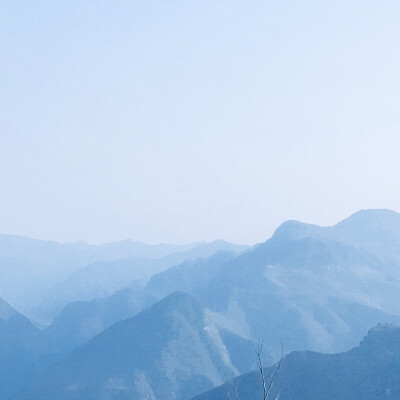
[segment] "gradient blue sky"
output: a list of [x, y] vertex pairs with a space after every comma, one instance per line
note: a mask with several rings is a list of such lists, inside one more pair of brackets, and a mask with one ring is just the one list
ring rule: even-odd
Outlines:
[[223, 238], [230, 241], [252, 243], [266, 240], [277, 226], [287, 218], [330, 225], [361, 208], [389, 208], [400, 211], [400, 1], [234, 0], [53, 1], [0, 1], [0, 232], [64, 241], [83, 240], [94, 243], [130, 238], [146, 242], [187, 242]]

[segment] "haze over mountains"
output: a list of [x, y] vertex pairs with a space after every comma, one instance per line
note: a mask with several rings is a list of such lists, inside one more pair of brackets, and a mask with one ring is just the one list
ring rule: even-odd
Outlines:
[[67, 303], [76, 300], [86, 300], [110, 294], [135, 280], [144, 282], [155, 273], [187, 260], [210, 256], [221, 250], [242, 251], [249, 247], [230, 244], [221, 240], [210, 243], [195, 243], [187, 245], [170, 245], [166, 244], [150, 245], [129, 240], [101, 245], [89, 245], [83, 242], [62, 244], [8, 235], [0, 235], [0, 294], [20, 310], [34, 318], [45, 321], [53, 316]]
[[[291, 221], [282, 224], [270, 239], [253, 247], [237, 246], [220, 241], [183, 248], [164, 245], [160, 248], [142, 247], [139, 259], [137, 245], [112, 245], [98, 248], [84, 245], [59, 245], [18, 238], [1, 255], [3, 276], [9, 275], [10, 282], [24, 271], [31, 270], [24, 282], [25, 288], [42, 280], [47, 270], [55, 268], [54, 279], [41, 296], [28, 291], [25, 300], [20, 289], [12, 291], [4, 282], [0, 287], [0, 295], [7, 301], [10, 293], [23, 304], [29, 298], [37, 316], [54, 317], [49, 325], [40, 329], [3, 302], [0, 337], [6, 344], [14, 325], [8, 315], [19, 315], [18, 320], [24, 321], [3, 358], [10, 365], [21, 365], [21, 370], [10, 368], [2, 375], [12, 377], [12, 385], [6, 386], [7, 378], [0, 382], [0, 399], [44, 399], [106, 400], [135, 398], [187, 400], [254, 368], [256, 360], [254, 350], [259, 340], [264, 340], [264, 357], [269, 365], [279, 358], [282, 342], [287, 353], [298, 351], [286, 357], [279, 387], [290, 381], [294, 389], [299, 380], [312, 381], [312, 377], [343, 364], [361, 371], [353, 380], [350, 371], [344, 392], [335, 391], [328, 385], [304, 390], [304, 397], [294, 397], [301, 389], [281, 391], [284, 399], [312, 398], [327, 399], [333, 393], [349, 398], [351, 384], [360, 384], [377, 369], [382, 355], [388, 367], [396, 360], [389, 355], [396, 351], [399, 330], [393, 326], [376, 328], [366, 337], [381, 337], [391, 350], [387, 353], [373, 341], [346, 356], [324, 356], [300, 351], [338, 353], [356, 347], [367, 332], [379, 323], [400, 323], [400, 214], [387, 210], [363, 210], [332, 227], [322, 227]], [[256, 374], [251, 373], [237, 379], [245, 388], [254, 387], [254, 393], [243, 388], [241, 400], [257, 395]], [[372, 397], [387, 389], [393, 394], [400, 381], [391, 375], [390, 380], [371, 388]], [[4, 266], [9, 259], [20, 268], [13, 276]], [[223, 399], [223, 387], [212, 394]], [[330, 360], [337, 358], [345, 360], [331, 366]], [[311, 373], [304, 377], [297, 374], [303, 369]], [[356, 392], [354, 399], [362, 399], [363, 392]], [[364, 372], [362, 362], [372, 366]], [[30, 256], [34, 263], [29, 267]]]
[[144, 288], [134, 283], [110, 296], [103, 298], [97, 298], [90, 301], [73, 302], [66, 306], [47, 328], [42, 331], [42, 342], [43, 348], [47, 348], [47, 352], [64, 352], [84, 343], [113, 323], [132, 316], [166, 296], [176, 291], [193, 292], [195, 288], [203, 286], [223, 265], [234, 258], [234, 254], [225, 252], [220, 252], [207, 259], [202, 258], [192, 261], [188, 261], [153, 276]]

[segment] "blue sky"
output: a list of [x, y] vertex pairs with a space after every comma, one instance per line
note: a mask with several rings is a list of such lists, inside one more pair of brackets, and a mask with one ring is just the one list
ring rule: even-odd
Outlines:
[[400, 112], [399, 1], [349, 1], [194, 1], [24, 1], [0, 3], [0, 232], [64, 241], [84, 240], [94, 243], [130, 238], [147, 242], [187, 242], [220, 238], [238, 242], [252, 243], [266, 240], [280, 223], [289, 218], [320, 224], [332, 224], [360, 208], [389, 208], [400, 211]]

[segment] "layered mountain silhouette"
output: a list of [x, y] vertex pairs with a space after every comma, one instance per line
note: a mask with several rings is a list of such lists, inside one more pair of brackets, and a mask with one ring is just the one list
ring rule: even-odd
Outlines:
[[[384, 217], [384, 223], [379, 225], [380, 219], [373, 216], [392, 215], [392, 212], [371, 210], [358, 213], [334, 227], [324, 228], [293, 222], [284, 223], [268, 241], [239, 256], [221, 268], [209, 283], [194, 292], [206, 306], [220, 313], [226, 327], [243, 336], [264, 339], [277, 358], [280, 353], [280, 343], [284, 342], [288, 351], [304, 349], [326, 352], [343, 351], [357, 344], [358, 338], [371, 326], [383, 321], [398, 322], [400, 313], [400, 287], [399, 264], [396, 251], [386, 252], [384, 258], [380, 257], [379, 251], [367, 251], [360, 238], [368, 236], [366, 232], [357, 236], [358, 230], [368, 230], [368, 226], [373, 225], [369, 234], [379, 242], [383, 236], [396, 238], [398, 224], [388, 224]], [[345, 230], [354, 234], [353, 245], [347, 237], [339, 235], [335, 229]], [[352, 220], [357, 222], [353, 227]], [[365, 219], [364, 224], [359, 221]]]
[[219, 251], [241, 252], [249, 247], [244, 245], [236, 245], [220, 240], [209, 243], [199, 242], [187, 245], [171, 245], [167, 244], [149, 245], [129, 240], [101, 245], [91, 245], [81, 242], [63, 244], [9, 235], [0, 235], [0, 295], [29, 317], [46, 324], [68, 303], [73, 301], [90, 300], [96, 297], [109, 295], [129, 285], [132, 280], [146, 281], [151, 275], [183, 262], [201, 257], [208, 257]]
[[[135, 265], [133, 260], [103, 260], [79, 267], [58, 285], [55, 294], [66, 301], [69, 293], [87, 301], [74, 301], [63, 308], [50, 325], [41, 330], [4, 302], [0, 303], [0, 341], [1, 355], [0, 400], [14, 393], [13, 399], [121, 399], [136, 398], [185, 400], [254, 368], [256, 360], [254, 350], [258, 341], [263, 339], [266, 359], [271, 363], [279, 358], [282, 342], [286, 352], [293, 352], [284, 360], [295, 360], [290, 374], [308, 370], [301, 362], [305, 356], [311, 366], [315, 361], [322, 376], [329, 368], [317, 362], [338, 357], [318, 354], [343, 352], [357, 345], [365, 332], [380, 322], [400, 323], [400, 233], [400, 214], [385, 210], [364, 210], [331, 227], [321, 227], [290, 221], [281, 225], [270, 239], [249, 249], [220, 242], [197, 245], [193, 248], [159, 258], [146, 258], [141, 265]], [[370, 332], [360, 349], [373, 349], [364, 345], [373, 337], [389, 340], [389, 332], [397, 332], [395, 326], [380, 326]], [[37, 263], [63, 256], [44, 252], [34, 257], [35, 250], [26, 250]], [[134, 280], [141, 266], [150, 274], [155, 273], [145, 284]], [[17, 249], [5, 250], [0, 260], [16, 260]], [[43, 296], [49, 308], [62, 305], [56, 297]], [[385, 389], [386, 397], [397, 393], [393, 382]], [[252, 388], [257, 386], [244, 375], [234, 383], [245, 382]], [[371, 345], [377, 348], [376, 358], [383, 349], [376, 344]], [[382, 394], [380, 385], [376, 392]], [[310, 350], [320, 353], [301, 352]]]
[[[279, 400], [329, 400], [333, 399], [350, 400], [367, 400], [398, 399], [400, 395], [400, 378], [399, 374], [400, 356], [400, 326], [392, 326], [382, 325], [371, 329], [358, 347], [344, 353], [330, 355], [310, 352], [294, 352], [285, 357], [275, 382], [270, 393], [270, 398], [276, 398], [279, 392]], [[258, 371], [254, 371], [243, 375], [215, 389], [194, 398], [193, 400], [225, 400], [229, 397], [234, 398], [233, 387], [235, 389], [240, 400], [254, 400], [263, 398], [262, 380]], [[265, 370], [265, 374], [271, 378], [276, 366]]]
[[44, 400], [48, 399], [89, 400], [141, 398], [158, 399], [187, 399], [217, 385], [254, 365], [254, 343], [219, 329], [214, 323], [210, 314], [192, 297], [181, 292], [175, 292], [145, 311], [132, 318], [117, 323], [92, 339], [89, 343], [80, 347], [37, 377], [19, 394], [15, 395], [13, 399], [29, 399]]
[[[290, 221], [279, 227], [272, 238], [238, 256], [222, 253], [208, 259], [186, 262], [153, 276], [144, 289], [136, 288], [126, 289], [110, 297], [89, 302], [72, 303], [55, 320], [47, 330], [49, 342], [59, 349], [64, 345], [69, 349], [81, 344], [113, 323], [131, 316], [176, 290], [195, 294], [208, 308], [216, 312], [220, 325], [252, 340], [264, 339], [267, 345], [277, 358], [280, 353], [280, 342], [284, 342], [287, 350], [306, 349], [327, 352], [343, 351], [355, 345], [366, 330], [380, 322], [400, 322], [400, 303], [392, 300], [399, 297], [400, 281], [397, 273], [399, 266], [395, 253], [387, 252], [383, 260], [374, 252], [367, 252], [363, 245], [349, 245], [350, 239], [338, 241], [339, 234], [331, 234], [340, 225], [340, 231], [354, 232], [354, 242], [358, 240], [357, 229], [366, 230], [371, 225], [372, 238], [377, 231], [377, 242], [382, 235], [382, 231], [387, 232], [384, 236], [396, 235], [396, 228], [386, 222], [377, 228], [378, 216], [398, 215], [390, 211], [372, 210], [358, 213], [333, 227], [324, 228]], [[59, 332], [69, 332], [65, 336]], [[357, 223], [352, 227], [353, 219]]]
[[109, 297], [99, 298], [89, 301], [74, 302], [65, 307], [62, 311], [44, 331], [40, 337], [42, 351], [46, 353], [58, 353], [62, 354], [84, 343], [114, 323], [133, 316], [142, 310], [150, 306], [164, 297], [176, 291], [191, 292], [196, 288], [201, 287], [209, 281], [221, 267], [234, 258], [234, 253], [220, 252], [209, 258], [202, 258], [192, 261], [188, 261], [153, 276], [144, 288], [138, 285], [132, 284], [127, 288], [121, 290]]

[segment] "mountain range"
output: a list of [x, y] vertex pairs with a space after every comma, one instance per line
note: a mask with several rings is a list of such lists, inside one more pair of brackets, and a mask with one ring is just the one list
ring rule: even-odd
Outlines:
[[203, 285], [224, 265], [235, 257], [233, 253], [220, 252], [208, 258], [199, 258], [193, 261], [187, 261], [153, 276], [144, 288], [134, 283], [110, 296], [86, 301], [72, 302], [65, 307], [49, 326], [45, 328], [40, 336], [40, 346], [43, 352], [50, 354], [55, 353], [62, 354], [84, 343], [114, 323], [133, 316], [142, 310], [150, 306], [175, 291], [180, 291], [191, 293], [194, 289]]
[[220, 240], [209, 243], [199, 242], [187, 245], [171, 245], [167, 244], [149, 245], [129, 240], [101, 245], [90, 245], [83, 242], [61, 244], [56, 242], [37, 240], [18, 236], [0, 235], [0, 295], [20, 311], [37, 321], [46, 325], [69, 301], [90, 300], [95, 297], [108, 295], [128, 285], [133, 280], [146, 282], [151, 275], [187, 260], [210, 256], [219, 251], [241, 252], [249, 247], [244, 245], [236, 245]]
[[[264, 343], [266, 367], [280, 358], [282, 342], [287, 353], [276, 384], [282, 400], [312, 399], [311, 393], [331, 393], [345, 399], [349, 392], [335, 392], [328, 384], [302, 393], [295, 382], [321, 376], [321, 383], [331, 367], [327, 360], [344, 359], [342, 366], [349, 365], [348, 376], [352, 367], [362, 372], [361, 355], [357, 360], [351, 355], [368, 353], [371, 357], [368, 362], [373, 365], [384, 351], [377, 343], [381, 340], [395, 346], [399, 330], [396, 325], [377, 325], [381, 323], [400, 323], [400, 214], [386, 210], [363, 210], [331, 227], [322, 227], [291, 221], [282, 224], [268, 241], [250, 247], [233, 245], [219, 241], [161, 257], [145, 258], [142, 263], [134, 264], [139, 258], [109, 261], [99, 260], [80, 267], [54, 286], [54, 296], [49, 296], [50, 290], [42, 298], [50, 315], [57, 314], [49, 325], [40, 329], [4, 302], [0, 304], [0, 343], [6, 343], [1, 354], [3, 370], [0, 380], [0, 399], [71, 399], [75, 400], [144, 398], [187, 400], [225, 382], [230, 382], [213, 393], [216, 399], [225, 397], [227, 388], [233, 382], [241, 391], [240, 400], [258, 396], [257, 374], [249, 371], [256, 367], [255, 349], [261, 339]], [[375, 386], [371, 393], [392, 395], [396, 392], [396, 377], [386, 388]], [[135, 279], [138, 272], [146, 264], [148, 281]], [[282, 388], [287, 380], [295, 388], [292, 392]], [[360, 346], [356, 347], [361, 337], [374, 326]], [[397, 358], [387, 361], [394, 372]], [[349, 380], [346, 387], [361, 383]], [[358, 391], [353, 399], [364, 399]], [[369, 372], [359, 376], [361, 382]], [[309, 369], [311, 375], [300, 375]], [[69, 300], [76, 300], [63, 306]]]
[[[254, 344], [233, 334], [219, 329], [202, 305], [189, 295], [181, 292], [175, 292], [136, 316], [115, 324], [66, 356], [63, 360], [53, 365], [38, 376], [20, 394], [13, 396], [15, 400], [29, 399], [88, 400], [144, 398], [172, 400], [178, 398], [187, 399], [196, 394], [213, 387], [234, 376], [251, 368], [253, 363], [253, 354]], [[242, 350], [241, 357], [230, 357], [238, 349]]]

